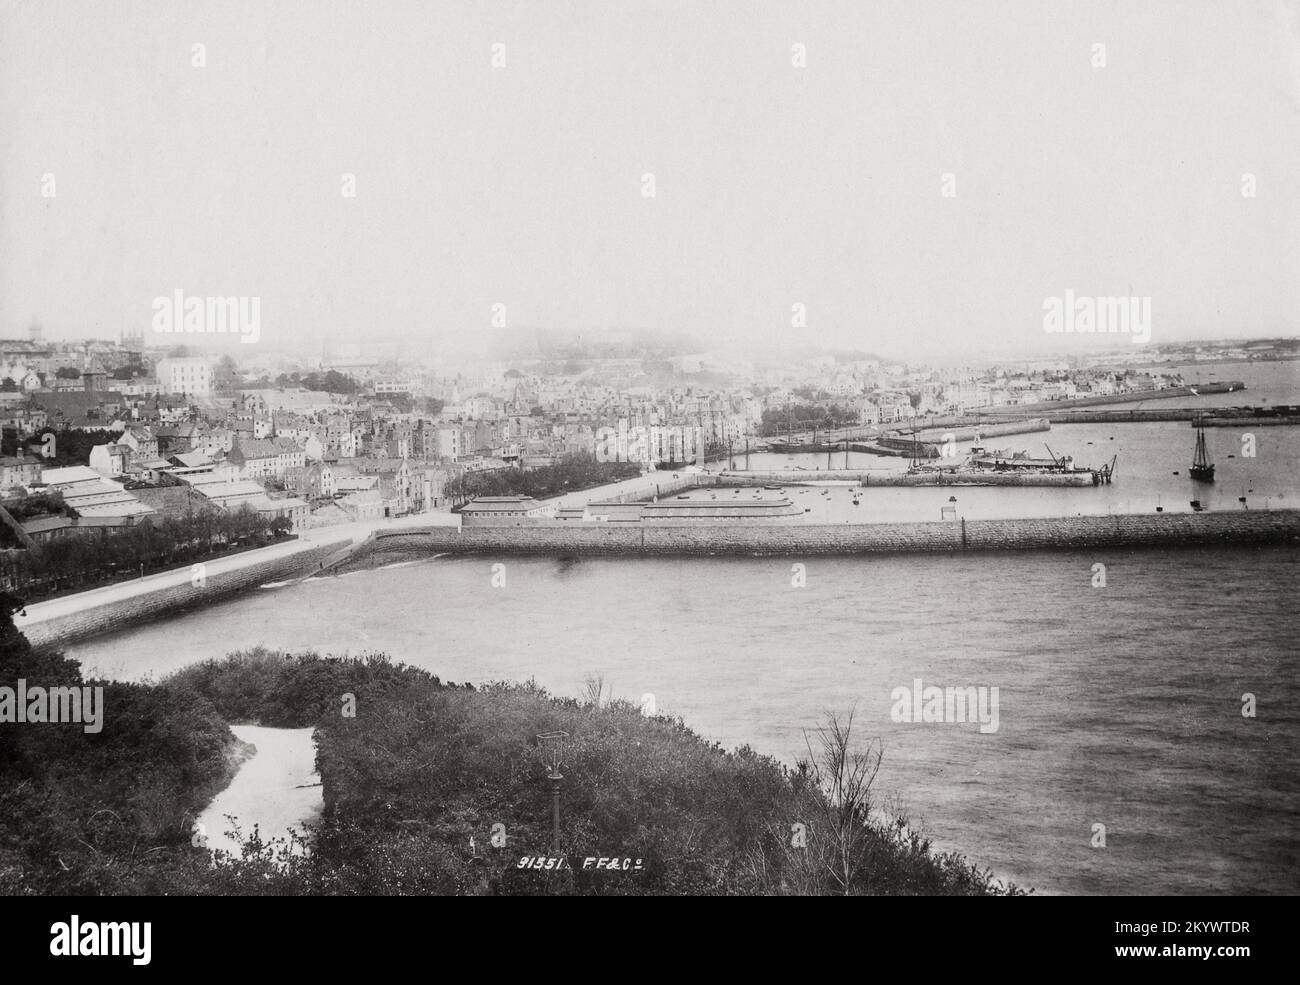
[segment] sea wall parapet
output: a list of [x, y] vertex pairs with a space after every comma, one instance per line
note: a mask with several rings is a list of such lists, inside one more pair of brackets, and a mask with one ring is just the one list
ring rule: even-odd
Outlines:
[[713, 523], [660, 525], [587, 522], [464, 528], [439, 527], [378, 534], [358, 551], [382, 553], [408, 551], [435, 553], [646, 556], [738, 556], [939, 552], [1291, 543], [1300, 543], [1300, 510], [1276, 510], [1214, 513], [1115, 515], [993, 520], [955, 520], [906, 523], [739, 525]]

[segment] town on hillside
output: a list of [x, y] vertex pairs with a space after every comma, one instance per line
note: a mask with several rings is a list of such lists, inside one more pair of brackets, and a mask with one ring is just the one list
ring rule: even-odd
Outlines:
[[[6, 548], [0, 574], [10, 589], [26, 588], [44, 564], [47, 588], [64, 541], [112, 538], [142, 571], [181, 559], [174, 546], [191, 536], [174, 530], [165, 549], [140, 545], [139, 526], [174, 527], [200, 516], [237, 516], [264, 541], [322, 527], [462, 508], [477, 496], [543, 498], [690, 461], [690, 455], [664, 455], [656, 442], [607, 444], [608, 433], [691, 432], [701, 436], [707, 460], [719, 459], [766, 437], [817, 428], [924, 427], [927, 420], [1023, 405], [1030, 414], [1061, 401], [1142, 399], [1191, 382], [1172, 365], [1295, 357], [1294, 342], [1196, 344], [1149, 352], [1147, 367], [1103, 355], [944, 369], [892, 361], [864, 353], [812, 353], [770, 365], [660, 344], [566, 345], [518, 359], [439, 367], [412, 357], [325, 349], [316, 357], [265, 352], [148, 346], [140, 333], [117, 340], [44, 341], [39, 327], [27, 339], [0, 340], [0, 534]], [[200, 539], [204, 550], [233, 546], [224, 532]]]

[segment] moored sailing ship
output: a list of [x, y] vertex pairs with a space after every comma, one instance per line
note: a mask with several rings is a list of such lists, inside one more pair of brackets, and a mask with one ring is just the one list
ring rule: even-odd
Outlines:
[[1203, 482], [1214, 482], [1215, 465], [1209, 462], [1203, 424], [1199, 417], [1196, 422], [1197, 436], [1195, 448], [1194, 461], [1189, 471], [1193, 480]]

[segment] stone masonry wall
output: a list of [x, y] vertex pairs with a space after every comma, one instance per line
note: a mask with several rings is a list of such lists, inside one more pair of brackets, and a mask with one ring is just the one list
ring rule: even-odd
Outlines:
[[1114, 515], [1057, 518], [864, 524], [743, 526], [712, 523], [665, 525], [587, 523], [538, 526], [457, 528], [441, 527], [382, 534], [358, 548], [361, 553], [419, 552], [609, 555], [631, 556], [786, 555], [879, 553], [979, 550], [1055, 549], [1091, 547], [1175, 546], [1256, 543], [1300, 543], [1300, 510], [1186, 514]]
[[214, 601], [270, 581], [280, 580], [315, 569], [333, 552], [344, 546], [348, 541], [340, 541], [269, 559], [220, 573], [208, 573], [204, 587], [195, 586], [188, 581], [151, 592], [94, 605], [81, 610], [19, 627], [32, 645], [68, 642], [117, 630], [136, 623]]

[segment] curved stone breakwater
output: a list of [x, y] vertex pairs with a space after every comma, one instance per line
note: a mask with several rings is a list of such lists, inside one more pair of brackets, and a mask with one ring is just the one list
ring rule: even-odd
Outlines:
[[1241, 380], [1183, 385], [1156, 390], [1138, 391], [1046, 401], [1031, 404], [1001, 405], [981, 408], [980, 412], [985, 415], [1034, 414], [1045, 414], [1052, 417], [1062, 409], [1141, 401], [1246, 391], [1247, 387]]
[[119, 630], [135, 624], [207, 604], [268, 582], [313, 573], [340, 559], [350, 542], [340, 541], [286, 553], [273, 552], [270, 558], [256, 552], [215, 560], [204, 565], [203, 578], [194, 578], [190, 567], [139, 581], [122, 583], [31, 605], [15, 619], [15, 624], [33, 646], [69, 642]]
[[391, 552], [489, 554], [665, 556], [847, 555], [881, 553], [941, 552], [1300, 543], [1300, 509], [1222, 513], [1084, 516], [1009, 520], [965, 520], [906, 523], [747, 526], [712, 523], [670, 525], [543, 522], [517, 526], [413, 529], [380, 534], [358, 546], [354, 557]]
[[987, 422], [965, 425], [956, 425], [949, 427], [938, 426], [923, 429], [916, 434], [917, 439], [923, 442], [933, 442], [942, 443], [952, 440], [958, 441], [981, 440], [993, 437], [1016, 435], [1029, 433], [1050, 431], [1051, 427], [1049, 420], [1040, 417], [1025, 420], [999, 423]]

